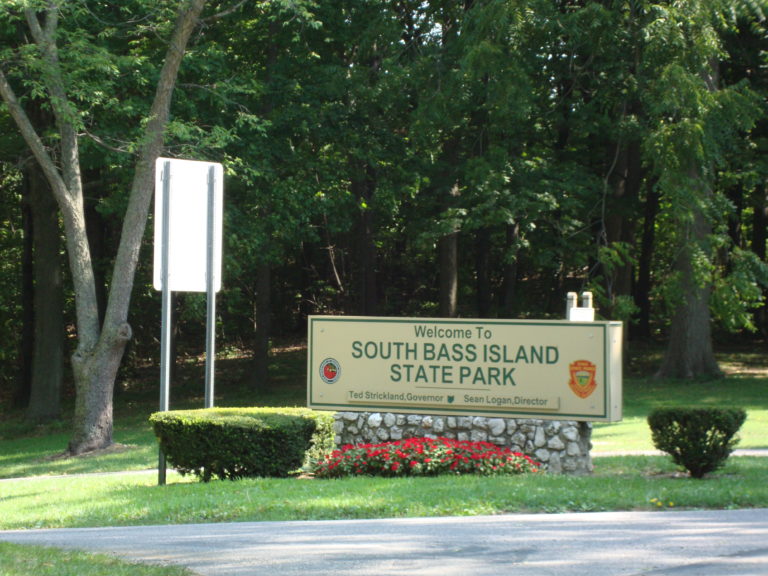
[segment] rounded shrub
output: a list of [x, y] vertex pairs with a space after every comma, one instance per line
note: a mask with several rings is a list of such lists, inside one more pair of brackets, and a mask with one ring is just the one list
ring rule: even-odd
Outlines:
[[332, 433], [333, 414], [298, 408], [214, 408], [210, 409], [160, 412], [151, 415], [150, 420], [161, 447], [170, 464], [182, 474], [191, 473], [208, 482], [211, 478], [234, 479], [245, 477], [284, 477], [300, 468], [314, 445], [327, 446], [328, 440], [325, 436]]
[[706, 474], [722, 467], [738, 441], [736, 435], [746, 418], [745, 410], [738, 408], [661, 408], [653, 411], [648, 417], [648, 423], [651, 430], [653, 442], [656, 448], [671, 455], [675, 463], [685, 468], [693, 478], [701, 478]]

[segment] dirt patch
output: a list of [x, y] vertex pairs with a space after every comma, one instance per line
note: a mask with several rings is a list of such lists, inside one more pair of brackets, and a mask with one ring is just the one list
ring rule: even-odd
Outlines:
[[690, 475], [688, 472], [678, 471], [671, 472], [651, 471], [653, 472], [648, 472], [644, 475], [649, 478], [660, 479], [690, 479]]
[[739, 375], [755, 377], [764, 377], [768, 376], [768, 366], [754, 364], [742, 362], [732, 362], [726, 361], [721, 363], [721, 368], [726, 375]]

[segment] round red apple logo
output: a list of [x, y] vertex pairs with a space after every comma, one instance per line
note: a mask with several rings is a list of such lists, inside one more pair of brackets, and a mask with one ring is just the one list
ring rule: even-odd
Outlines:
[[320, 366], [320, 375], [322, 380], [328, 384], [333, 384], [340, 378], [341, 372], [341, 368], [339, 362], [331, 357], [323, 361]]

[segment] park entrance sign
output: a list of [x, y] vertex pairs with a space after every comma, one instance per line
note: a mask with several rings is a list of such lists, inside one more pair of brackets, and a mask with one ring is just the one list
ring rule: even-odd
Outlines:
[[622, 324], [617, 322], [439, 319], [310, 316], [308, 332], [308, 407], [323, 410], [377, 411], [429, 414], [596, 421], [619, 421], [622, 416]]

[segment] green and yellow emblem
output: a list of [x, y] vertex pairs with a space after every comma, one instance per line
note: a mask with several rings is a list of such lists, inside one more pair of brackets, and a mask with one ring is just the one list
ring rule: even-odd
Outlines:
[[597, 386], [595, 376], [597, 368], [595, 364], [587, 360], [579, 360], [569, 364], [570, 377], [569, 386], [574, 393], [579, 397], [583, 399], [588, 397], [593, 393]]

